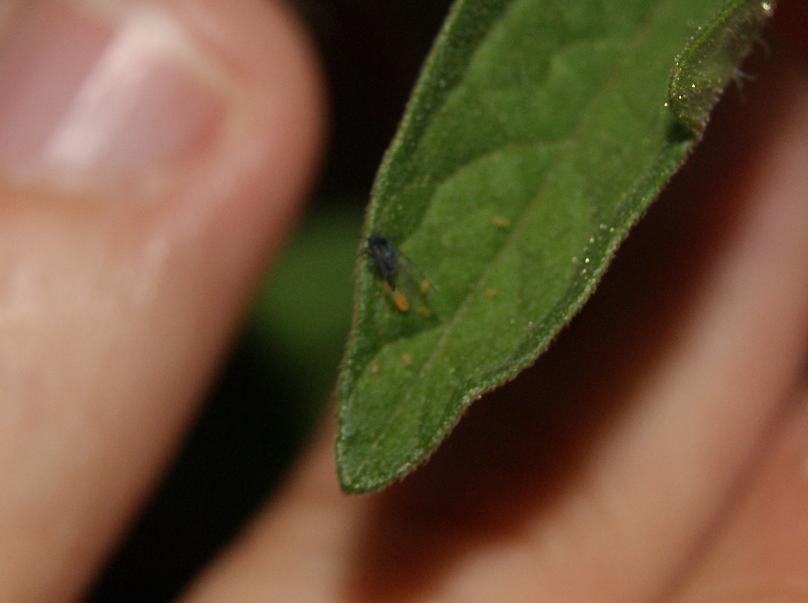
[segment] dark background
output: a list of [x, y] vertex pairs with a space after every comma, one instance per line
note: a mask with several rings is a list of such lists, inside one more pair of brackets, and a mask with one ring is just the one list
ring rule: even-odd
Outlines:
[[376, 168], [392, 136], [420, 67], [450, 4], [449, 0], [298, 0], [293, 3], [316, 41], [329, 85], [331, 117], [330, 138], [321, 177], [302, 224], [268, 275], [239, 341], [177, 459], [88, 598], [89, 603], [171, 601], [194, 574], [234, 536], [247, 517], [272, 496], [329, 398], [351, 315], [351, 273], [359, 242], [362, 213]]

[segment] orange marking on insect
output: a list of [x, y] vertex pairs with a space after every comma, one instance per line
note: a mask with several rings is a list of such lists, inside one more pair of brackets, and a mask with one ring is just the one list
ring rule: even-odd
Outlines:
[[410, 304], [409, 300], [405, 294], [399, 290], [395, 290], [392, 294], [393, 303], [397, 309], [401, 312], [407, 312], [410, 308]]
[[419, 290], [421, 294], [425, 294], [429, 292], [432, 286], [430, 282], [425, 279], [420, 282], [419, 286]]

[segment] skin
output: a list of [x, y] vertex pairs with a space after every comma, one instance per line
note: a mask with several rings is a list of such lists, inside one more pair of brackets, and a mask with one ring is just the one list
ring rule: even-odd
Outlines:
[[[330, 418], [282, 490], [182, 598], [191, 603], [229, 601], [808, 601], [808, 383], [808, 37], [808, 10], [800, 0], [783, 1], [768, 39], [771, 53], [746, 68], [758, 78], [722, 104], [702, 146], [632, 235], [594, 299], [538, 365], [474, 407], [446, 444], [418, 473], [381, 495], [346, 497], [335, 481]], [[79, 598], [153, 487], [191, 422], [210, 376], [227, 348], [254, 285], [305, 198], [323, 138], [324, 106], [320, 71], [306, 36], [278, 2], [173, 0], [163, 4], [232, 74], [224, 100], [244, 126], [238, 147], [221, 142], [182, 163], [171, 187], [144, 204], [127, 191], [92, 182], [76, 189], [6, 180], [0, 185], [0, 272], [3, 276], [0, 389], [0, 601], [71, 601]], [[546, 397], [559, 402], [551, 409], [537, 402]]]

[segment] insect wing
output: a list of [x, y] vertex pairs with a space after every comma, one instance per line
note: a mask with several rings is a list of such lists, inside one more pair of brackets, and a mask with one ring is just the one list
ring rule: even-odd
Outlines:
[[397, 309], [403, 312], [411, 310], [423, 316], [431, 316], [432, 312], [428, 302], [429, 294], [434, 288], [422, 270], [407, 256], [399, 250], [398, 257], [398, 264], [396, 288], [393, 292], [393, 302]]

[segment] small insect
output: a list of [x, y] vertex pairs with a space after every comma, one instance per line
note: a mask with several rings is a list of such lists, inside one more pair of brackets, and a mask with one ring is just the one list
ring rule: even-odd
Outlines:
[[[391, 295], [394, 306], [401, 312], [408, 312], [411, 306], [410, 298], [422, 297], [430, 290], [431, 284], [423, 276], [419, 269], [404, 255], [397, 248], [391, 240], [378, 234], [372, 234], [368, 237], [365, 250], [383, 281], [386, 290]], [[426, 306], [420, 304], [418, 309], [420, 314], [426, 316], [431, 314]]]
[[398, 274], [399, 266], [399, 252], [391, 240], [379, 235], [369, 235], [367, 242], [367, 252], [380, 275], [392, 290], [396, 290], [396, 278]]

